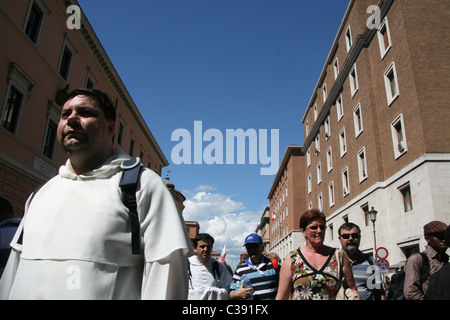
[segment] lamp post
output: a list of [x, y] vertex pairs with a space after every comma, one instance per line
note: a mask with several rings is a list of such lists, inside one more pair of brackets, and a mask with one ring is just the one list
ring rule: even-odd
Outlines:
[[366, 213], [368, 214], [370, 220], [372, 221], [373, 225], [374, 243], [374, 257], [376, 257], [376, 249], [377, 251], [376, 244], [376, 234], [375, 225], [376, 217], [378, 212], [372, 206], [372, 209]]

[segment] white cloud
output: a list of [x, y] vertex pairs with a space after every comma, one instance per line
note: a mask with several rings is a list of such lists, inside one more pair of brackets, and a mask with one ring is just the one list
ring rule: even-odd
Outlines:
[[216, 189], [216, 187], [208, 185], [199, 185], [195, 190], [195, 192], [208, 191], [215, 191]]
[[183, 214], [185, 220], [190, 221], [196, 221], [200, 224], [200, 233], [209, 233], [215, 240], [213, 251], [221, 252], [226, 243], [227, 252], [226, 261], [234, 270], [239, 260], [239, 256], [244, 249], [243, 245], [246, 235], [254, 232], [258, 224], [263, 211], [255, 212], [244, 210], [246, 209], [242, 202], [233, 200], [232, 197], [218, 193], [201, 191], [194, 194], [184, 202], [185, 208]]

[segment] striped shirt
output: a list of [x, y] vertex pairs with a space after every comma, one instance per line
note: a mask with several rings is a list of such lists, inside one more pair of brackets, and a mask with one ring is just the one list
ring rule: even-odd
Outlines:
[[[361, 300], [371, 300], [373, 297], [373, 287], [381, 289], [382, 279], [377, 264], [372, 256], [361, 253], [357, 259], [351, 263], [354, 280], [360, 295]], [[369, 282], [371, 284], [368, 286]]]
[[250, 281], [254, 290], [253, 296], [248, 300], [274, 300], [276, 296], [278, 287], [278, 273], [275, 269], [270, 259], [264, 256], [262, 262], [256, 266], [251, 263], [250, 258], [245, 261], [244, 263], [239, 265], [234, 273], [232, 282], [230, 286], [231, 290], [238, 290], [242, 284], [242, 278], [245, 274]]

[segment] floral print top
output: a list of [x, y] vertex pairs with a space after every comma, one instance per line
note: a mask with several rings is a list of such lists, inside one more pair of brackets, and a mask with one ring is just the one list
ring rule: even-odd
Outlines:
[[290, 253], [291, 261], [291, 269], [293, 273], [293, 292], [291, 298], [293, 300], [334, 300], [337, 294], [340, 285], [339, 281], [340, 277], [340, 266], [342, 263], [343, 251], [334, 248], [330, 254], [327, 260], [320, 270], [318, 270], [311, 266], [305, 258], [299, 249]]

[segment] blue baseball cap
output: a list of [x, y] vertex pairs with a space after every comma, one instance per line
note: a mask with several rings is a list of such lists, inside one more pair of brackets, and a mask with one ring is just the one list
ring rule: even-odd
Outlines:
[[252, 233], [246, 237], [244, 246], [248, 244], [253, 243], [255, 244], [260, 243], [262, 244], [262, 237], [255, 233]]

